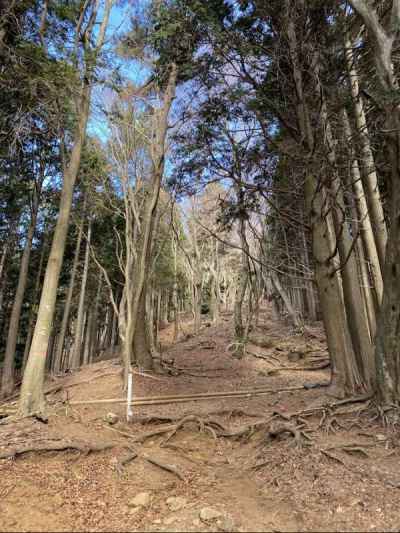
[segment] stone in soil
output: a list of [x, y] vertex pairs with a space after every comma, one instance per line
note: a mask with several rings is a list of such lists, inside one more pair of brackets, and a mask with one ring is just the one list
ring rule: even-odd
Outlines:
[[216, 525], [219, 530], [228, 533], [233, 532], [237, 530], [235, 523], [232, 517], [228, 515], [226, 515], [217, 520]]
[[169, 497], [166, 501], [166, 503], [170, 511], [177, 511], [184, 508], [186, 506], [187, 502], [186, 498], [180, 497]]
[[104, 421], [111, 425], [112, 425], [116, 424], [119, 420], [119, 418], [117, 414], [110, 412], [106, 414], [104, 418]]
[[222, 516], [222, 513], [217, 510], [210, 507], [205, 507], [200, 510], [199, 515], [200, 519], [205, 522], [209, 521], [214, 520]]
[[133, 499], [129, 501], [128, 506], [131, 507], [148, 507], [150, 504], [151, 498], [150, 493], [146, 492], [141, 492], [143, 493], [138, 493]]

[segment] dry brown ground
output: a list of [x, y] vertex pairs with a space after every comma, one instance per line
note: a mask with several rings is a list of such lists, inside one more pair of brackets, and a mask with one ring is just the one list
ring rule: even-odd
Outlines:
[[[216, 420], [232, 431], [263, 419], [273, 419], [258, 430], [239, 439], [212, 436], [212, 431], [199, 431], [197, 425], [188, 423], [169, 441], [170, 447], [161, 446], [167, 434], [150, 437], [142, 443], [132, 443], [139, 435], [160, 428], [160, 423], [124, 422], [124, 405], [67, 405], [66, 401], [121, 397], [121, 385], [116, 361], [102, 361], [83, 369], [74, 375], [59, 378], [47, 385], [63, 385], [63, 390], [47, 395], [51, 404], [48, 425], [37, 421], [21, 421], [0, 425], [0, 454], [22, 445], [71, 441], [113, 445], [110, 449], [86, 454], [81, 451], [33, 452], [0, 461], [0, 531], [219, 531], [396, 531], [400, 529], [399, 495], [400, 475], [398, 432], [396, 425], [384, 426], [380, 420], [373, 420], [374, 408], [371, 402], [318, 408], [333, 401], [323, 387], [242, 398], [233, 398], [135, 408], [135, 417], [157, 416], [179, 418], [189, 413]], [[134, 395], [144, 396], [270, 387], [274, 390], [328, 380], [329, 370], [275, 370], [279, 368], [309, 366], [312, 354], [324, 354], [324, 340], [318, 327], [310, 328], [304, 335], [296, 334], [283, 324], [270, 321], [267, 312], [255, 336], [270, 343], [270, 348], [250, 346], [250, 351], [267, 356], [267, 360], [249, 355], [241, 361], [234, 360], [225, 350], [231, 339], [231, 318], [225, 315], [218, 325], [202, 329], [201, 335], [171, 345], [169, 329], [163, 332], [166, 348], [163, 355], [182, 371], [178, 376], [134, 377]], [[289, 432], [275, 438], [267, 437], [271, 424], [279, 428], [282, 423], [305, 432], [298, 443]], [[199, 520], [199, 511], [207, 507], [220, 511], [222, 517], [209, 521]], [[150, 504], [146, 507], [132, 507], [132, 499], [140, 492], [150, 493]], [[170, 511], [167, 498], [181, 496], [186, 500], [180, 510]], [[184, 479], [149, 462], [143, 455], [175, 468]], [[121, 419], [112, 429], [103, 419], [111, 411]], [[120, 467], [132, 446], [139, 452], [139, 457]], [[306, 358], [294, 361], [293, 349], [306, 354]], [[12, 411], [13, 405], [3, 405], [0, 412]], [[310, 407], [318, 410], [293, 415]], [[133, 434], [132, 439], [114, 430]]]

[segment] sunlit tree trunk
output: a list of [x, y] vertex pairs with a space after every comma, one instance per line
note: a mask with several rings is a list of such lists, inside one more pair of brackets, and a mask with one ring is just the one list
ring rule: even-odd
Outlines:
[[375, 355], [377, 370], [377, 386], [380, 403], [398, 403], [400, 399], [400, 339], [399, 335], [400, 325], [400, 143], [400, 110], [397, 97], [399, 86], [393, 66], [394, 44], [398, 38], [400, 31], [400, 0], [392, 0], [392, 10], [388, 13], [386, 27], [383, 26], [373, 5], [362, 0], [350, 0], [351, 4], [362, 19], [367, 29], [371, 42], [376, 67], [377, 77], [382, 94], [382, 110], [385, 120], [386, 139], [388, 159], [391, 167], [391, 176], [389, 186], [389, 215], [390, 225], [383, 271], [383, 279], [384, 285], [381, 309], [378, 318]]
[[[59, 339], [55, 356], [54, 369], [56, 373], [60, 371], [62, 356], [64, 350], [65, 338], [68, 326], [72, 302], [73, 293], [75, 284], [75, 280], [78, 268], [80, 251], [83, 232], [83, 219], [80, 223], [76, 242], [73, 262], [71, 271], [69, 284], [66, 299], [64, 304], [62, 321], [59, 335]], [[86, 198], [83, 205], [83, 213], [85, 212], [86, 204]]]
[[[65, 168], [57, 221], [45, 274], [44, 284], [41, 295], [37, 319], [29, 355], [22, 383], [19, 407], [20, 416], [42, 415], [45, 411], [45, 400], [43, 388], [45, 372], [47, 352], [54, 316], [58, 285], [65, 248], [74, 188], [79, 169], [83, 145], [86, 137], [86, 129], [90, 107], [90, 100], [94, 66], [96, 61], [96, 57], [103, 45], [110, 12], [114, 0], [106, 0], [103, 12], [103, 19], [100, 27], [96, 29], [96, 48], [89, 53], [90, 58], [86, 64], [86, 69], [83, 73], [83, 85], [81, 93], [78, 97], [77, 114], [77, 124], [73, 135], [72, 148], [69, 160]], [[98, 6], [96, 2], [95, 10], [94, 25]], [[92, 35], [85, 35], [90, 41]]]
[[358, 74], [355, 65], [351, 41], [347, 38], [345, 42], [345, 51], [351, 92], [358, 135], [361, 146], [361, 159], [363, 175], [363, 179], [367, 194], [370, 215], [381, 269], [383, 269], [385, 257], [387, 238], [387, 232], [382, 203], [379, 188], [374, 158], [370, 143], [369, 133], [364, 108], [363, 98], [360, 92]]

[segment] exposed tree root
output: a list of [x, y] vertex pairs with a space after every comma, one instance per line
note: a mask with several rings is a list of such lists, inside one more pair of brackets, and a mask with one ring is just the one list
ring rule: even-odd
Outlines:
[[242, 359], [246, 353], [246, 343], [244, 342], [237, 341], [230, 343], [226, 348], [226, 352], [230, 353], [230, 355], [234, 358], [238, 359]]
[[118, 473], [122, 474], [124, 470], [124, 466], [129, 463], [138, 458], [142, 459], [168, 472], [173, 474], [183, 481], [186, 481], [184, 476], [175, 465], [167, 463], [157, 458], [141, 453], [135, 449], [128, 447], [129, 453], [124, 457], [118, 461], [115, 467]]
[[[281, 364], [281, 360], [277, 357], [272, 355], [273, 354], [262, 354], [255, 352], [251, 351], [246, 348], [246, 353], [255, 357], [269, 362], [274, 365], [277, 363]], [[272, 361], [269, 360], [273, 359], [272, 360]]]
[[329, 452], [337, 450], [342, 451], [350, 455], [357, 454], [361, 455], [365, 457], [369, 457], [369, 456], [365, 449], [367, 447], [372, 447], [375, 445], [371, 444], [349, 443], [339, 444], [325, 448], [323, 451], [325, 452]]
[[289, 433], [293, 436], [295, 440], [296, 446], [300, 448], [304, 446], [306, 443], [303, 437], [307, 438], [304, 432], [299, 428], [287, 423], [279, 423], [275, 424], [271, 424], [267, 434], [267, 438], [271, 440], [275, 439], [279, 436], [285, 433]]
[[136, 459], [139, 455], [137, 451], [129, 447], [130, 453], [118, 461], [116, 465], [116, 469], [119, 474], [123, 473], [124, 466], [129, 463]]
[[142, 443], [146, 440], [150, 438], [164, 434], [174, 430], [176, 426], [174, 425], [176, 424], [167, 424], [156, 429], [142, 434], [141, 435], [133, 436], [133, 442]]
[[151, 457], [147, 455], [142, 455], [142, 458], [149, 462], [150, 463], [168, 472], [173, 474], [179, 478], [180, 480], [185, 481], [185, 477], [183, 475], [176, 466], [177, 465], [168, 464], [164, 462], [157, 458]]
[[0, 459], [13, 458], [13, 459], [18, 456], [30, 452], [55, 451], [73, 450], [77, 450], [85, 454], [101, 451], [112, 448], [116, 444], [108, 443], [93, 443], [70, 440], [62, 440], [58, 441], [45, 441], [33, 443], [23, 444], [0, 452]]
[[190, 422], [194, 422], [198, 424], [200, 432], [203, 432], [205, 427], [205, 422], [200, 417], [193, 415], [188, 415], [182, 419], [178, 422], [170, 433], [165, 439], [162, 444], [163, 445], [169, 442], [174, 435], [176, 434], [179, 429], [183, 427], [186, 423]]
[[[116, 371], [114, 371], [92, 376], [90, 379], [80, 380], [75, 380], [67, 381], [64, 383], [60, 383], [54, 384], [50, 386], [45, 389], [44, 394], [46, 396], [50, 394], [54, 394], [65, 389], [79, 385], [93, 382], [94, 379], [99, 379], [106, 376], [113, 375], [119, 375], [121, 371], [120, 370]], [[6, 398], [2, 399], [1, 404], [9, 402], [19, 396], [19, 391], [16, 391], [10, 396]], [[100, 369], [96, 370], [99, 371]]]

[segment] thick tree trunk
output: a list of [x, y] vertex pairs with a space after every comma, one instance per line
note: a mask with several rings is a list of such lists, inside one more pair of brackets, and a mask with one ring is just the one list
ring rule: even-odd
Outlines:
[[387, 29], [383, 27], [373, 5], [362, 0], [350, 0], [353, 7], [363, 20], [372, 40], [377, 76], [382, 94], [382, 106], [384, 110], [388, 157], [391, 167], [391, 177], [389, 190], [390, 206], [389, 213], [390, 225], [383, 275], [384, 288], [381, 308], [378, 320], [377, 328], [375, 358], [376, 360], [378, 393], [380, 402], [384, 404], [398, 403], [400, 399], [400, 341], [399, 337], [400, 325], [400, 145], [400, 111], [397, 96], [399, 87], [393, 66], [394, 44], [399, 36], [400, 28], [400, 0], [393, 0]]
[[68, 228], [74, 187], [79, 168], [82, 149], [85, 137], [89, 108], [89, 89], [87, 88], [84, 96], [81, 116], [75, 133], [73, 147], [69, 163], [65, 171], [59, 209], [59, 214], [56, 225], [46, 270], [35, 329], [21, 389], [19, 411], [22, 416], [39, 415], [45, 411], [45, 401], [43, 389], [47, 350], [49, 342], [54, 314], [59, 277], [63, 259]]
[[338, 396], [342, 396], [347, 393], [351, 394], [357, 392], [362, 384], [362, 379], [358, 371], [347, 323], [338, 275], [331, 260], [333, 249], [330, 236], [331, 231], [327, 226], [331, 224], [329, 214], [324, 211], [326, 204], [318, 183], [313, 177], [309, 176], [306, 181], [306, 198], [311, 217], [313, 254], [315, 261], [315, 273], [324, 325], [327, 339], [328, 348], [331, 360], [331, 383], [332, 393]]
[[137, 313], [137, 321], [134, 338], [133, 347], [135, 362], [140, 369], [147, 371], [151, 371], [153, 368], [153, 359], [146, 326], [146, 294], [144, 289], [143, 291], [140, 300]]
[[[311, 220], [313, 253], [315, 262], [315, 275], [319, 294], [319, 298], [331, 361], [331, 383], [333, 392], [338, 395], [351, 394], [358, 391], [363, 385], [363, 380], [358, 367], [348, 327], [348, 323], [343, 301], [343, 294], [339, 274], [334, 262], [336, 244], [330, 210], [331, 207], [327, 201], [325, 190], [313, 174], [315, 170], [314, 154], [315, 148], [315, 136], [317, 131], [312, 128], [308, 103], [304, 95], [303, 86], [303, 70], [312, 68], [317, 71], [318, 63], [316, 54], [311, 55], [313, 64], [302, 65], [297, 40], [295, 23], [290, 13], [290, 2], [287, 2], [287, 35], [298, 104], [297, 109], [299, 127], [303, 138], [303, 146], [309, 167], [308, 174], [305, 183], [305, 197]], [[342, 242], [342, 256], [349, 252], [347, 244]], [[316, 74], [315, 79], [315, 92], [318, 92], [317, 86], [320, 80]], [[322, 118], [322, 122], [328, 124], [325, 114]], [[328, 142], [328, 149], [333, 147], [332, 142]], [[337, 180], [333, 184], [337, 189]], [[347, 286], [346, 294], [349, 295]]]
[[[88, 61], [82, 74], [83, 84], [80, 94], [77, 99], [77, 124], [74, 133], [70, 157], [64, 171], [63, 182], [58, 216], [47, 266], [32, 343], [22, 383], [19, 407], [19, 412], [21, 416], [41, 415], [45, 410], [45, 400], [43, 387], [46, 363], [46, 357], [54, 316], [59, 278], [63, 260], [67, 235], [74, 188], [79, 169], [82, 150], [86, 136], [86, 130], [90, 107], [90, 99], [94, 68], [97, 56], [103, 45], [110, 12], [114, 0], [106, 0], [102, 14], [103, 18], [100, 26], [96, 28], [96, 45], [90, 51], [89, 55], [85, 49], [85, 57]], [[92, 17], [86, 29], [87, 32], [91, 33], [97, 14], [99, 3], [95, 3], [93, 8]], [[87, 35], [90, 41], [93, 35]], [[79, 39], [77, 27], [77, 43]]]
[[[343, 287], [344, 302], [346, 307], [347, 320], [353, 346], [356, 355], [359, 372], [363, 377], [365, 385], [369, 390], [374, 386], [375, 368], [373, 349], [369, 335], [368, 319], [364, 303], [363, 293], [359, 281], [357, 264], [351, 235], [346, 215], [346, 207], [343, 195], [343, 186], [338, 174], [338, 169], [336, 153], [334, 147], [334, 141], [325, 101], [323, 99], [321, 109], [321, 120], [325, 133], [327, 149], [327, 156], [330, 166], [332, 175], [330, 180], [329, 187], [334, 203], [332, 211], [341, 266], [341, 272]], [[322, 94], [321, 89], [317, 81], [318, 94]]]
[[22, 368], [24, 372], [31, 344], [33, 334], [35, 317], [36, 312], [35, 310], [37, 303], [40, 288], [42, 279], [43, 270], [46, 248], [47, 250], [47, 241], [45, 236], [43, 240], [39, 263], [39, 265], [34, 289], [30, 308], [29, 319], [27, 331], [27, 335], [25, 343], [23, 359]]

